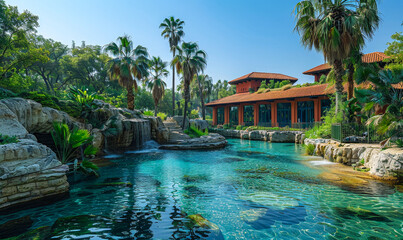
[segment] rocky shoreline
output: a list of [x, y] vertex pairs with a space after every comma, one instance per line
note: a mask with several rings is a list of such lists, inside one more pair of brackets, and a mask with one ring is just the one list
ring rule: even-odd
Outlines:
[[311, 144], [315, 145], [315, 155], [323, 157], [328, 160], [334, 162], [341, 163], [345, 165], [352, 166], [359, 162], [363, 162], [363, 166], [367, 169], [372, 176], [384, 179], [387, 178], [393, 179], [402, 177], [403, 173], [403, 149], [396, 148], [392, 148], [384, 150], [380, 149], [379, 145], [371, 144], [341, 144], [335, 141], [327, 139], [305, 139], [304, 142], [307, 145]]
[[172, 144], [162, 145], [161, 144], [160, 149], [172, 150], [198, 150], [213, 149], [217, 149], [225, 147], [227, 143], [226, 139], [222, 136], [216, 133], [211, 133], [207, 135], [199, 138], [198, 138], [183, 140], [177, 143], [178, 144]]

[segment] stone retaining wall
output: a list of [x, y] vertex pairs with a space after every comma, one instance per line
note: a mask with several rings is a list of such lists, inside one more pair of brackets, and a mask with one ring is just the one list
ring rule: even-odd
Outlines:
[[315, 145], [315, 154], [331, 161], [340, 163], [351, 166], [351, 165], [364, 160], [364, 166], [368, 168], [370, 174], [379, 177], [401, 177], [403, 174], [403, 149], [393, 148], [382, 150], [380, 149], [379, 145], [371, 144], [341, 144], [335, 141], [327, 139], [305, 139], [305, 145], [311, 144]]
[[246, 130], [241, 130], [219, 129], [209, 129], [210, 132], [214, 132], [219, 134], [225, 137], [237, 138], [251, 140], [265, 141], [277, 143], [301, 143], [306, 136], [300, 131], [279, 131], [257, 130], [250, 131]]
[[47, 147], [32, 140], [26, 139], [22, 139], [17, 143], [0, 145], [0, 210], [4, 210], [12, 207], [18, 205], [35, 200], [52, 197], [67, 193], [69, 188], [65, 172], [69, 169], [67, 166], [62, 164], [57, 158], [54, 152]]

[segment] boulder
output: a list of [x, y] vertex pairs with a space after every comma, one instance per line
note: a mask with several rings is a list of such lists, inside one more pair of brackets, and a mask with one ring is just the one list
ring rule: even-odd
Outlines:
[[178, 150], [188, 150], [209, 149], [216, 149], [224, 147], [228, 144], [227, 143], [226, 139], [222, 136], [216, 133], [210, 133], [210, 134], [203, 136], [199, 138], [189, 139], [179, 141], [177, 144], [172, 144], [162, 145], [161, 144], [160, 149]]
[[190, 124], [198, 129], [203, 131], [207, 129], [208, 129], [209, 125], [207, 121], [205, 120], [195, 119], [191, 119], [190, 122]]
[[285, 131], [275, 131], [269, 133], [270, 138], [270, 142], [279, 143], [294, 143], [296, 134], [300, 134], [303, 132]]
[[32, 226], [33, 222], [30, 216], [27, 216], [12, 220], [5, 222], [7, 223], [0, 224], [0, 239], [14, 237], [25, 232], [26, 231]]
[[0, 102], [0, 134], [11, 136], [15, 136], [18, 138], [24, 138], [27, 136], [28, 132], [24, 127], [18, 120], [17, 116], [1, 101]]
[[403, 172], [403, 149], [389, 149], [382, 151], [378, 149], [374, 149], [370, 155], [369, 159], [366, 160], [365, 166], [370, 169], [370, 174], [380, 177], [391, 177], [402, 176]]
[[[183, 123], [183, 116], [173, 116], [175, 117], [170, 117], [166, 120], [169, 121], [176, 121], [179, 126], [182, 127]], [[186, 118], [185, 123], [185, 129], [189, 128], [189, 120], [190, 119]]]
[[169, 131], [167, 127], [164, 124], [160, 117], [153, 117], [149, 116], [144, 118], [150, 121], [151, 133], [151, 138], [160, 144], [164, 144], [168, 142], [169, 138]]

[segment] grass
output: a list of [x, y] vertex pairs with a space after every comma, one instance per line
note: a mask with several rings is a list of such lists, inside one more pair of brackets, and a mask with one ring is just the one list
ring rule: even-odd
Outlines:
[[13, 136], [11, 137], [7, 135], [4, 135], [0, 134], [0, 145], [3, 145], [13, 143], [17, 143], [20, 141], [16, 138], [18, 137]]
[[188, 135], [192, 138], [198, 138], [205, 135], [208, 135], [208, 131], [207, 128], [205, 132], [204, 132], [191, 125], [188, 129], [183, 132]]
[[309, 145], [304, 145], [305, 150], [305, 154], [308, 155], [312, 156], [313, 154], [314, 156], [315, 146], [314, 144], [307, 144]]

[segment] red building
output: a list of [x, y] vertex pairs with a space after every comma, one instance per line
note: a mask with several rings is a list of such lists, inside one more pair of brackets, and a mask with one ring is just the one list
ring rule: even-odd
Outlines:
[[[231, 81], [228, 83], [236, 85], [236, 94], [209, 103], [205, 105], [213, 108], [213, 125], [226, 124], [234, 125], [277, 126], [282, 127], [287, 126], [291, 127], [295, 125], [304, 127], [320, 121], [322, 116], [330, 107], [331, 103], [327, 95], [334, 93], [334, 87], [328, 87], [328, 84], [323, 84], [304, 87], [293, 87], [286, 90], [272, 90], [262, 93], [255, 92], [258, 90], [262, 81], [266, 80], [267, 84], [270, 80], [279, 81], [288, 80], [293, 84], [299, 79], [281, 74], [251, 72], [251, 73]], [[322, 75], [327, 75], [330, 71], [332, 67], [328, 64], [322, 64], [303, 73], [314, 76], [317, 83]], [[382, 62], [387, 56], [382, 53], [377, 52], [363, 55], [363, 62], [369, 63], [376, 62], [383, 64]], [[252, 93], [248, 90], [256, 91]]]

